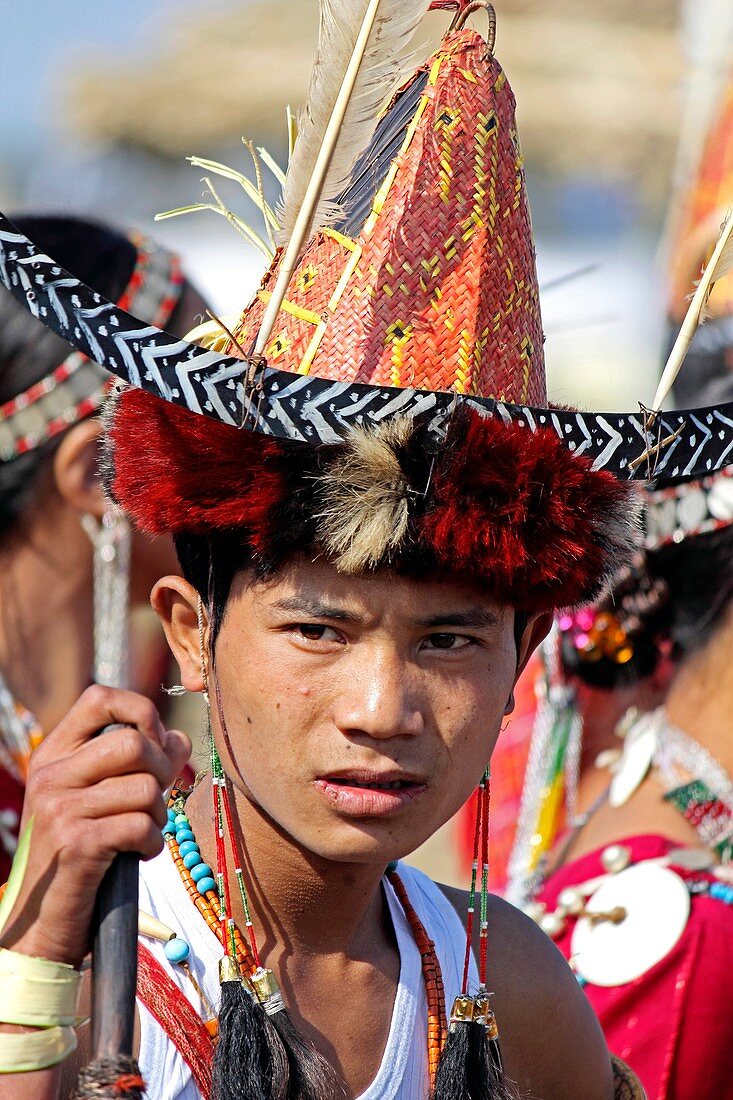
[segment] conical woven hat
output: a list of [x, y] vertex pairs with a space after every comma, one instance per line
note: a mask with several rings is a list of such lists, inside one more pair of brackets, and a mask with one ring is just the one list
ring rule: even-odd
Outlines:
[[[679, 238], [675, 246], [670, 295], [669, 314], [672, 321], [679, 322], [684, 318], [691, 292], [710, 256], [719, 234], [721, 224], [733, 205], [733, 73], [732, 69], [720, 106], [708, 136], [697, 174], [686, 196], [680, 221]], [[711, 318], [733, 317], [733, 271], [717, 281], [706, 310]]]
[[[407, 83], [387, 110], [346, 194], [339, 201], [342, 217], [311, 239], [297, 267], [264, 354], [269, 363], [290, 371], [342, 381], [455, 392], [538, 406], [546, 400], [542, 330], [534, 252], [512, 89], [483, 36], [463, 29], [448, 35], [437, 53]], [[257, 337], [280, 256], [234, 334], [241, 349], [248, 352]]]

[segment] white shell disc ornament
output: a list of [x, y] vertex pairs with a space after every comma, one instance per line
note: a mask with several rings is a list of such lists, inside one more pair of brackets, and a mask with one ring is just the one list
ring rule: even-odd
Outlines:
[[608, 988], [624, 985], [641, 976], [669, 954], [679, 940], [686, 926], [690, 911], [690, 896], [684, 881], [672, 871], [652, 862], [641, 862], [607, 879], [594, 893], [587, 904], [587, 911], [602, 914], [624, 909], [626, 916], [617, 923], [611, 920], [595, 921], [583, 916], [578, 920], [572, 934], [571, 954], [576, 972], [590, 984]]

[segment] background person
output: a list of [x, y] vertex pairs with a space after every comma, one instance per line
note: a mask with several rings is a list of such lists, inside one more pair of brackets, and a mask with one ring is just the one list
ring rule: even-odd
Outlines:
[[[96, 663], [108, 677], [126, 678], [129, 609], [146, 606], [155, 579], [176, 566], [174, 552], [169, 538], [152, 540], [132, 533], [126, 520], [105, 500], [100, 479], [100, 407], [111, 386], [108, 374], [94, 363], [75, 352], [0, 288], [0, 879], [5, 882], [15, 845], [30, 752], [57, 723], [95, 675], [95, 628], [98, 640]], [[182, 335], [201, 319], [206, 304], [182, 275], [177, 257], [139, 234], [125, 236], [108, 227], [71, 217], [28, 215], [18, 222], [44, 250], [97, 290], [142, 318]], [[141, 688], [156, 693], [167, 671], [162, 638], [145, 633], [132, 676]]]

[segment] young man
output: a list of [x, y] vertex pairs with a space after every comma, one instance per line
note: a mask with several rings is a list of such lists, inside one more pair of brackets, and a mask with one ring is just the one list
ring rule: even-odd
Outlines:
[[[183, 735], [163, 729], [149, 703], [133, 695], [95, 689], [85, 694], [33, 761], [27, 811], [35, 816], [24, 882], [2, 935], [8, 966], [20, 967], [23, 1003], [34, 985], [24, 966], [80, 965], [88, 947], [96, 887], [116, 851], [137, 851], [153, 860], [141, 869], [142, 927], [172, 942], [140, 946], [138, 1058], [152, 1096], [403, 1100], [531, 1095], [550, 1100], [610, 1100], [614, 1090], [608, 1056], [578, 986], [554, 949], [524, 917], [477, 887], [468, 899], [394, 863], [432, 833], [479, 787], [475, 856], [484, 879], [488, 860], [489, 793], [485, 773], [520, 671], [549, 626], [551, 609], [586, 600], [628, 551], [632, 510], [627, 490], [608, 470], [653, 462], [641, 417], [600, 418], [503, 404], [546, 399], [533, 249], [511, 91], [488, 43], [458, 20], [440, 48], [393, 100], [343, 187], [334, 176], [315, 192], [340, 196], [337, 206], [312, 209], [309, 165], [325, 141], [314, 104], [322, 87], [322, 54], [284, 193], [285, 246], [234, 334], [217, 333], [213, 344], [258, 351], [245, 362], [169, 340], [73, 285], [6, 223], [0, 270], [17, 293], [81, 343], [91, 334], [106, 364], [151, 391], [125, 390], [109, 420], [110, 490], [143, 530], [173, 532], [184, 576], [160, 581], [152, 596], [188, 690], [205, 691], [210, 705], [213, 812], [209, 784], [173, 794], [167, 816], [159, 794], [175, 780], [189, 748]], [[60, 1068], [0, 1081], [0, 1095], [54, 1097], [62, 1085]], [[700, 450], [684, 416], [674, 439], [689, 464], [717, 459], [718, 436]], [[396, 56], [406, 27], [393, 12], [380, 26], [384, 56]], [[28, 1067], [41, 1065], [35, 1034], [13, 1037]], [[373, 4], [360, 11], [352, 41], [363, 43]], [[304, 221], [312, 231], [305, 248], [297, 238]], [[110, 723], [123, 728], [95, 738]]]

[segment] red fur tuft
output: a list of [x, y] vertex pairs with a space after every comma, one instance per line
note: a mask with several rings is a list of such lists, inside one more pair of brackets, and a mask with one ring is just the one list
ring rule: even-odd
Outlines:
[[463, 418], [453, 438], [447, 442], [448, 461], [435, 464], [430, 507], [419, 528], [420, 538], [430, 545], [440, 567], [472, 575], [492, 589], [498, 597], [518, 608], [528, 603], [535, 609], [569, 606], [586, 599], [629, 553], [635, 526], [629, 488], [604, 471], [593, 472], [588, 461], [574, 456], [550, 428], [531, 433], [523, 426], [472, 416]]
[[150, 534], [204, 533], [216, 529], [244, 528], [250, 533], [253, 550], [276, 533], [272, 530], [274, 513], [289, 491], [282, 446], [268, 437], [235, 428], [189, 412], [137, 389], [128, 389], [119, 396], [107, 433], [114, 470], [110, 485], [113, 496], [144, 531]]
[[[434, 572], [467, 576], [482, 584], [497, 599], [520, 609], [541, 610], [573, 605], [594, 597], [603, 580], [628, 558], [632, 543], [634, 512], [629, 488], [605, 472], [593, 472], [586, 459], [575, 457], [549, 428], [532, 433], [525, 427], [467, 413], [456, 418], [433, 470], [417, 431], [394, 450], [413, 489], [409, 534], [390, 562], [396, 569], [417, 575]], [[146, 533], [203, 534], [216, 530], [239, 530], [256, 557], [282, 560], [293, 552], [317, 553], [314, 518], [320, 509], [319, 484], [344, 457], [345, 449], [282, 442], [187, 412], [134, 388], [119, 397], [107, 432], [113, 466], [110, 486], [113, 496]], [[431, 484], [427, 501], [423, 488]]]

